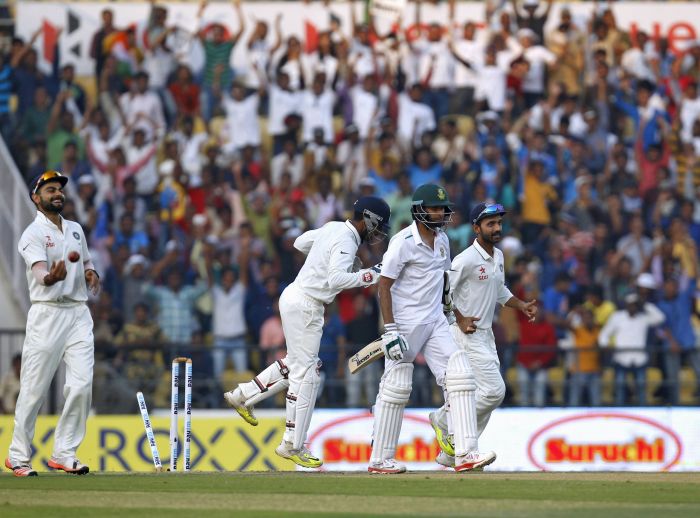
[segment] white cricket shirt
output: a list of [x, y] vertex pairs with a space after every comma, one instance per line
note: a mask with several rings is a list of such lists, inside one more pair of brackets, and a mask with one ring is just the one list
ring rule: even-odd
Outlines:
[[449, 276], [454, 305], [462, 315], [481, 318], [476, 324], [478, 329], [491, 329], [496, 303], [504, 305], [513, 295], [505, 285], [504, 258], [501, 250], [494, 248], [494, 254], [492, 258], [482, 247], [475, 239], [473, 244], [454, 258]]
[[[18, 243], [18, 251], [25, 261], [26, 265], [26, 276], [28, 281], [31, 303], [40, 302], [67, 303], [79, 301], [87, 301], [88, 297], [85, 275], [84, 263], [90, 260], [89, 249], [82, 228], [78, 223], [62, 218], [62, 224], [63, 232], [42, 213], [38, 211], [35, 220], [25, 229]], [[47, 269], [51, 268], [52, 264], [60, 260], [65, 261], [67, 273], [66, 279], [48, 287], [37, 282], [31, 269], [35, 263], [43, 261], [47, 263]], [[71, 251], [77, 251], [80, 255], [80, 260], [73, 263], [66, 258]]]
[[305, 232], [295, 240], [294, 247], [308, 256], [294, 282], [299, 289], [306, 295], [327, 304], [331, 303], [339, 292], [346, 289], [360, 287], [360, 276], [352, 271], [353, 265], [357, 250], [361, 242], [360, 235], [352, 224], [348, 221], [343, 222], [333, 221], [318, 229]]
[[392, 304], [395, 322], [399, 324], [421, 324], [430, 323], [444, 317], [442, 311], [443, 272], [450, 269], [449, 240], [443, 231], [437, 231], [433, 248], [426, 244], [419, 234], [416, 221], [399, 232], [391, 240], [383, 258], [381, 275], [395, 280], [391, 288]]

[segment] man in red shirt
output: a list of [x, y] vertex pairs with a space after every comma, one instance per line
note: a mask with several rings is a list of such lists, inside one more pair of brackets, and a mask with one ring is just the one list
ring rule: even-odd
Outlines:
[[518, 381], [520, 388], [520, 406], [532, 406], [543, 407], [546, 401], [547, 368], [554, 363], [557, 353], [557, 340], [555, 327], [545, 319], [543, 308], [540, 308], [534, 322], [530, 322], [523, 316], [519, 316], [520, 326], [520, 343], [516, 357]]

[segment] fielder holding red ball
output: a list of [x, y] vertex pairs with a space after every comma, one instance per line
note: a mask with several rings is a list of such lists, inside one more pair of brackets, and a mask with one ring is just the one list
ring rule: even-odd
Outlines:
[[76, 453], [85, 435], [86, 422], [91, 405], [94, 353], [93, 323], [87, 304], [88, 288], [96, 295], [99, 291], [99, 276], [94, 269], [83, 230], [78, 223], [64, 219], [61, 215], [65, 200], [63, 189], [69, 179], [56, 171], [47, 171], [34, 180], [30, 188], [31, 197], [37, 208], [37, 216], [20, 237], [18, 249], [26, 263], [26, 271], [32, 305], [28, 313], [20, 379], [20, 391], [16, 406], [13, 436], [5, 466], [17, 476], [36, 476], [37, 472], [31, 466], [32, 444], [37, 416], [45, 394], [61, 360], [66, 363], [65, 405], [55, 431], [53, 454], [47, 466], [75, 474], [86, 474], [90, 469], [76, 458]]

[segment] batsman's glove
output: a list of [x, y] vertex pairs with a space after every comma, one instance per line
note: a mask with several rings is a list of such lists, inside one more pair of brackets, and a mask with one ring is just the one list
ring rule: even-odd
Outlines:
[[450, 289], [449, 274], [445, 270], [443, 280], [444, 280], [443, 285], [442, 301], [443, 307], [443, 313], [449, 317], [453, 310], [453, 298]]
[[357, 272], [359, 277], [361, 287], [366, 287], [374, 285], [378, 283], [380, 277], [381, 271], [381, 263], [366, 269], [362, 269]]
[[404, 353], [408, 350], [408, 345], [404, 337], [398, 332], [398, 326], [394, 323], [389, 323], [385, 325], [385, 331], [382, 336], [382, 343], [385, 350], [385, 356], [392, 360], [400, 360], [404, 357]]

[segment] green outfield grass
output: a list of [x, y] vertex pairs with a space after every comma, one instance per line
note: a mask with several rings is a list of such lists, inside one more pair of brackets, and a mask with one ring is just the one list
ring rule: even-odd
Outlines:
[[77, 517], [92, 516], [227, 516], [259, 518], [265, 516], [320, 517], [417, 516], [425, 517], [470, 516], [542, 517], [547, 516], [585, 517], [590, 516], [639, 517], [700, 516], [700, 474], [562, 473], [475, 473], [459, 475], [445, 472], [411, 473], [399, 476], [370, 476], [366, 474], [286, 473], [94, 474], [82, 477], [43, 473], [37, 478], [16, 478], [6, 473], [0, 477], [0, 517], [56, 516]]

